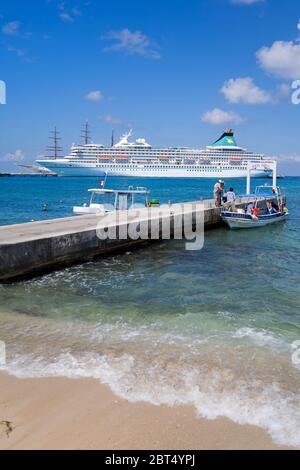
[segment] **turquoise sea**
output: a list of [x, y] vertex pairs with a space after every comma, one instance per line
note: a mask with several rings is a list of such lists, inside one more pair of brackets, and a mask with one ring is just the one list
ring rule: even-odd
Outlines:
[[[286, 191], [290, 216], [286, 223], [250, 231], [230, 231], [226, 227], [206, 231], [204, 248], [199, 251], [186, 251], [181, 241], [162, 241], [141, 249], [72, 267], [31, 280], [0, 286], [0, 339], [6, 342], [7, 364], [4, 369], [20, 377], [62, 376], [75, 377], [94, 377], [109, 385], [116, 394], [131, 401], [146, 401], [156, 404], [192, 404], [199, 415], [212, 419], [223, 415], [239, 423], [255, 424], [265, 429], [277, 443], [300, 447], [300, 358], [295, 341], [300, 341], [300, 178], [289, 177], [280, 182]], [[97, 186], [97, 179], [77, 178], [15, 178], [0, 178], [0, 225], [70, 215], [72, 206], [83, 202], [88, 188]], [[213, 180], [139, 179], [111, 178], [106, 187], [126, 187], [130, 184], [146, 185], [161, 202], [185, 201], [211, 197]], [[245, 192], [245, 179], [226, 182], [227, 186], [233, 185], [238, 192]], [[41, 208], [47, 202], [49, 211], [42, 213]], [[262, 184], [265, 180], [256, 180], [253, 184]]]

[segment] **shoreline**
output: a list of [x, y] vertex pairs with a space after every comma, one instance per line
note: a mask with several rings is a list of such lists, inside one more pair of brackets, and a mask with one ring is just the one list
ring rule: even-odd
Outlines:
[[220, 418], [213, 420], [198, 417], [193, 406], [181, 405], [172, 407], [164, 406], [156, 406], [145, 402], [131, 403], [114, 395], [110, 388], [94, 379], [44, 378], [20, 379], [0, 371], [0, 425], [0, 450], [75, 449], [128, 450], [162, 449], [169, 450], [209, 450], [233, 449], [268, 450], [288, 449], [288, 447], [276, 445], [264, 430], [254, 426], [237, 424], [226, 418]]

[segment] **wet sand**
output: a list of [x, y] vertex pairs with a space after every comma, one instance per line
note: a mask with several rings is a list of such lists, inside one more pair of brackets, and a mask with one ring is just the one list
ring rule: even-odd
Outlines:
[[264, 431], [254, 426], [242, 426], [234, 423], [227, 419], [206, 420], [197, 416], [193, 407], [185, 406], [156, 406], [145, 403], [130, 403], [114, 395], [109, 388], [92, 379], [47, 378], [43, 379], [18, 379], [5, 373], [0, 373], [0, 449], [99, 449], [126, 450], [163, 449], [167, 450], [198, 449], [272, 449], [285, 448], [276, 446]]

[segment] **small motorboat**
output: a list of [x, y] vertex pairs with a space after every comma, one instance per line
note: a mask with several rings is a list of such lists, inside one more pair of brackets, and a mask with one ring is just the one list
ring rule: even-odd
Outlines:
[[133, 188], [131, 185], [127, 190], [113, 189], [89, 189], [88, 191], [91, 195], [89, 204], [83, 204], [83, 206], [73, 206], [73, 212], [78, 215], [87, 214], [106, 214], [104, 213], [120, 210], [126, 210], [136, 208], [145, 207], [149, 205], [148, 198], [150, 191], [143, 187]]
[[280, 222], [286, 220], [289, 214], [285, 212], [280, 212], [272, 214], [266, 214], [255, 216], [252, 214], [248, 214], [236, 212], [222, 212], [222, 220], [232, 229], [256, 228]]
[[250, 198], [243, 206], [234, 211], [221, 211], [221, 219], [232, 229], [257, 228], [272, 224], [281, 222], [287, 219], [288, 215], [288, 210], [285, 205], [286, 199], [279, 187], [276, 187], [264, 185], [256, 188], [255, 194], [246, 196]]
[[[280, 174], [278, 174], [277, 177], [277, 179], [283, 179], [286, 177], [284, 175]], [[267, 178], [272, 179], [272, 175], [268, 175]]]

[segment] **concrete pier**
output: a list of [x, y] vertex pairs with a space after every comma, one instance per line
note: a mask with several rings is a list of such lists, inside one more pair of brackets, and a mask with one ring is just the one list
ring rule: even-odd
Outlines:
[[[96, 257], [127, 249], [146, 240], [122, 239], [118, 235], [124, 226], [128, 226], [128, 220], [132, 218], [137, 222], [149, 221], [149, 228], [152, 220], [156, 218], [160, 220], [158, 240], [161, 236], [161, 222], [164, 217], [169, 218], [171, 239], [173, 235], [175, 218], [183, 213], [183, 204], [178, 203], [171, 206], [165, 205], [155, 208], [151, 208], [151, 212], [146, 208], [139, 209], [137, 218], [137, 211], [133, 209], [126, 211], [118, 211], [118, 223], [116, 224], [116, 213], [109, 213], [104, 216], [86, 215], [6, 226], [0, 227], [0, 282], [12, 281], [22, 277], [31, 276], [66, 266], [91, 260]], [[220, 209], [215, 207], [213, 199], [186, 203], [191, 205], [193, 224], [200, 215], [203, 219], [205, 229], [216, 226], [221, 223]], [[110, 239], [100, 240], [97, 234], [97, 229], [115, 225], [117, 233], [116, 239]]]

